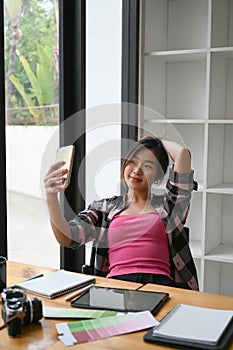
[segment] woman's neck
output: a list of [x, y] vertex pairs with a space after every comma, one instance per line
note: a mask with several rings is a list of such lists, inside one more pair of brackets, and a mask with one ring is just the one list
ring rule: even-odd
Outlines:
[[129, 189], [128, 194], [128, 201], [134, 203], [143, 203], [147, 202], [150, 198], [150, 193], [146, 192], [145, 194], [145, 192], [141, 192], [131, 191]]
[[122, 211], [120, 215], [131, 214], [135, 214], [148, 213], [154, 211], [154, 209], [151, 204], [150, 202], [150, 198], [147, 197], [149, 196], [138, 192], [133, 191], [133, 194], [130, 190], [128, 193], [128, 202], [126, 208]]

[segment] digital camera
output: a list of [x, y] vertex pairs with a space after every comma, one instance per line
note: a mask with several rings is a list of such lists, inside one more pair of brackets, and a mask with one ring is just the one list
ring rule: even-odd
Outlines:
[[[20, 336], [21, 334], [23, 325], [31, 323], [35, 323], [39, 321], [43, 316], [42, 311], [42, 303], [40, 299], [34, 298], [31, 299], [27, 297], [25, 292], [19, 289], [5, 288], [2, 293], [2, 316], [4, 323], [8, 323], [8, 335], [14, 337]], [[19, 317], [13, 317], [17, 315]]]

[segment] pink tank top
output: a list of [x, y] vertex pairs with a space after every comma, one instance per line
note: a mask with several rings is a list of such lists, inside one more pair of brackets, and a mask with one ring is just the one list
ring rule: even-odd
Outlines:
[[161, 274], [170, 277], [170, 270], [168, 240], [164, 225], [159, 215], [155, 212], [149, 212], [151, 213], [123, 215], [116, 215], [109, 226], [108, 235], [109, 258], [110, 266], [110, 271], [107, 277], [125, 274], [138, 273]]

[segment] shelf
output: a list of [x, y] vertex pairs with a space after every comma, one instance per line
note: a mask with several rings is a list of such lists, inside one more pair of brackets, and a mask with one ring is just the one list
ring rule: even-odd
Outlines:
[[188, 61], [166, 62], [155, 59], [151, 56], [146, 56], [144, 62], [144, 105], [154, 110], [155, 112], [168, 119], [204, 119], [206, 116], [206, 60], [196, 61]]
[[216, 248], [206, 255], [205, 256], [205, 260], [218, 261], [218, 262], [233, 263], [233, 245], [222, 244]]
[[208, 134], [208, 154], [207, 177], [207, 188], [212, 192], [221, 193], [222, 189], [224, 193], [228, 193], [227, 190], [229, 187], [229, 193], [232, 193], [232, 165], [231, 158], [232, 160], [233, 140], [233, 124], [210, 124]]
[[208, 0], [181, 0], [177, 1], [163, 0], [145, 0], [145, 21], [146, 25], [150, 30], [145, 31], [145, 43], [146, 51], [171, 50], [186, 49], [190, 49], [194, 48], [198, 49], [206, 46], [207, 34]]
[[[204, 49], [195, 49], [179, 50], [161, 51], [157, 51], [145, 52], [143, 56], [147, 57], [149, 56], [154, 58], [165, 62], [176, 62], [197, 61], [201, 61], [206, 60], [208, 50], [203, 48]], [[216, 54], [223, 59], [233, 59], [233, 47], [223, 47], [219, 48], [211, 48], [210, 51], [212, 54]]]
[[220, 294], [225, 295], [229, 295], [233, 296], [233, 281], [232, 277], [233, 273], [233, 264], [227, 262], [209, 260], [205, 260], [204, 275], [204, 289], [206, 292]]
[[210, 85], [209, 108], [209, 119], [233, 119], [233, 103], [232, 99], [233, 93], [233, 52], [231, 47], [230, 50], [221, 51], [219, 50], [215, 50], [211, 53], [210, 68]]
[[233, 47], [219, 47], [217, 48], [211, 48], [210, 51], [212, 53], [218, 53], [218, 55], [225, 59], [233, 59]]
[[221, 183], [212, 187], [206, 189], [208, 190], [205, 190], [209, 193], [224, 194], [233, 194], [233, 183]]
[[145, 57], [148, 56], [153, 57], [164, 62], [181, 62], [186, 61], [184, 62], [191, 61], [202, 61], [206, 59], [207, 51], [206, 49], [194, 49], [192, 50], [179, 50], [167, 51], [163, 51], [145, 52]]
[[[145, 117], [144, 121], [145, 123], [158, 124], [156, 123], [163, 124], [183, 124], [203, 124], [209, 121], [205, 120], [204, 118], [203, 120], [201, 116], [200, 119], [187, 119], [183, 118], [175, 119], [165, 119], [167, 118], [161, 119], [146, 119]], [[232, 122], [233, 124], [233, 119]]]
[[212, 0], [212, 24], [211, 43], [211, 47], [233, 46], [233, 34], [232, 36], [233, 28], [233, 0]]
[[190, 149], [192, 154], [192, 167], [195, 173], [195, 179], [198, 183], [198, 191], [192, 193], [189, 213], [185, 226], [190, 227], [190, 249], [197, 265], [198, 275], [202, 290], [229, 295], [229, 291], [233, 291], [233, 269], [233, 217], [232, 213], [233, 203], [233, 166], [232, 162], [233, 144], [233, 0], [145, 0], [145, 11], [142, 22], [142, 31], [140, 59], [140, 71], [141, 75], [140, 86], [140, 103], [149, 109], [141, 117], [141, 127], [147, 129], [149, 133], [175, 141], [184, 145]]
[[233, 124], [233, 119], [224, 119], [218, 118], [220, 119], [208, 119], [207, 123], [210, 124]]
[[226, 124], [230, 125], [233, 124], [233, 119], [220, 119], [222, 118], [216, 119], [211, 119], [203, 118], [203, 116], [200, 116], [196, 119], [185, 119], [185, 117], [181, 117], [176, 119], [175, 118], [173, 119], [171, 118], [169, 119], [165, 117], [163, 119], [161, 115], [155, 113], [155, 117], [151, 116], [150, 119], [146, 117], [144, 120], [145, 123], [158, 124], [204, 124], [202, 125], [207, 124], [213, 125], [216, 124]]
[[[232, 233], [233, 221], [232, 209], [233, 205], [233, 197], [231, 194], [213, 193], [207, 193], [206, 202], [206, 217], [205, 240], [205, 256], [212, 256], [214, 255], [218, 256], [220, 252], [227, 252], [228, 247], [233, 247], [233, 237]], [[232, 248], [230, 248], [230, 253]], [[233, 260], [233, 254], [232, 257]]]

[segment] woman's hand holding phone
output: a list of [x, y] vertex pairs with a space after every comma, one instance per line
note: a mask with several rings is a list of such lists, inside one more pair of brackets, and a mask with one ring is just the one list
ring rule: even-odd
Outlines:
[[69, 186], [71, 175], [74, 156], [74, 147], [72, 144], [71, 146], [67, 146], [59, 148], [57, 152], [56, 161], [56, 163], [51, 166], [44, 180], [45, 187], [48, 194], [55, 194], [61, 192], [62, 192]]
[[64, 169], [63, 167], [65, 163], [60, 161], [52, 165], [49, 170], [44, 180], [44, 184], [46, 189], [47, 194], [54, 194], [65, 191], [64, 190], [64, 183], [66, 180], [66, 176], [68, 172], [68, 169]]

